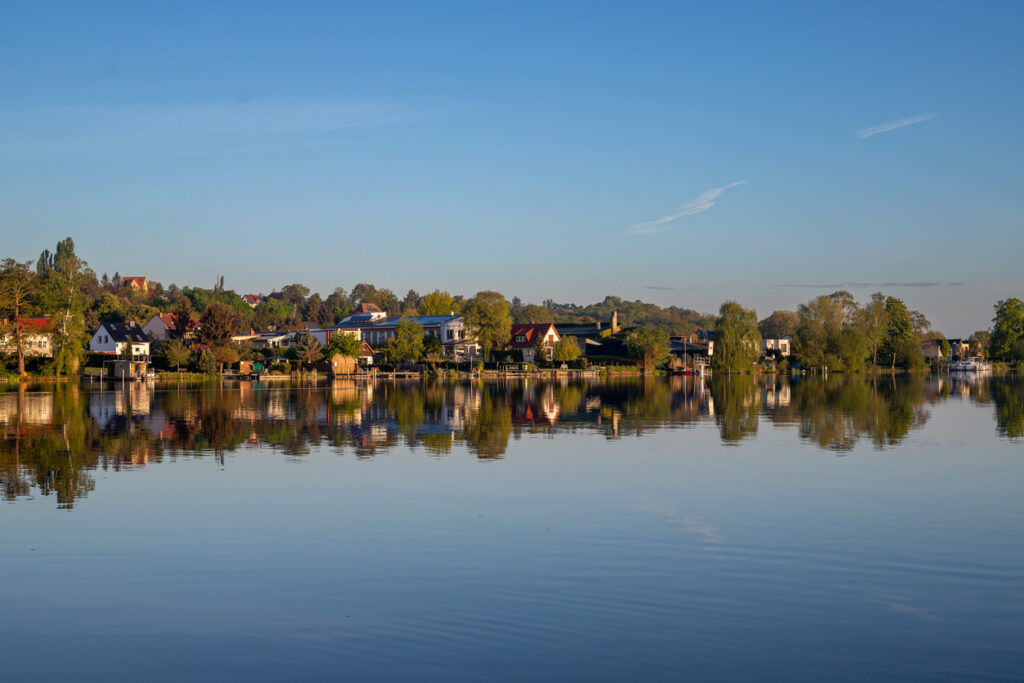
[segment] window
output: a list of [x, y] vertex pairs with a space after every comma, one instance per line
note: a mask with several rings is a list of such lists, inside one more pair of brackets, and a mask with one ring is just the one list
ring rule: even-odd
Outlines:
[[522, 343], [526, 341], [525, 335], [517, 335], [515, 339], [516, 342]]
[[453, 340], [454, 338], [454, 331], [450, 329], [449, 329], [447, 333], [447, 339], [449, 340]]

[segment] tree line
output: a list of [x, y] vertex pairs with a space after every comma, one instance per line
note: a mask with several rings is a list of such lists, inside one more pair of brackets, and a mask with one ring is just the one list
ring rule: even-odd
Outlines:
[[[610, 296], [592, 305], [560, 304], [549, 298], [538, 305], [486, 289], [469, 298], [438, 289], [422, 295], [411, 288], [403, 297], [369, 283], [357, 283], [349, 292], [339, 286], [325, 297], [300, 283], [289, 283], [250, 306], [240, 293], [225, 287], [224, 278], [217, 275], [211, 288], [149, 282], [145, 288], [134, 286], [118, 273], [97, 275], [76, 253], [70, 236], [57, 244], [53, 252], [45, 249], [34, 263], [5, 258], [0, 265], [0, 313], [7, 322], [3, 333], [14, 338], [18, 374], [25, 374], [24, 329], [10, 321], [27, 316], [48, 316], [54, 354], [44, 371], [55, 376], [78, 374], [89, 339], [102, 322], [127, 322], [142, 326], [159, 312], [172, 314], [171, 336], [178, 339], [161, 350], [171, 366], [190, 364], [206, 370], [235, 362], [246, 352], [230, 344], [234, 334], [328, 327], [349, 315], [360, 304], [372, 304], [392, 316], [462, 314], [468, 332], [481, 345], [485, 358], [508, 342], [512, 323], [551, 323], [558, 325], [585, 325], [609, 320], [615, 312], [625, 331], [625, 345], [648, 371], [667, 358], [670, 334], [689, 334], [700, 328], [713, 332], [716, 345], [712, 363], [721, 370], [739, 371], [752, 369], [761, 355], [761, 338], [793, 337], [794, 360], [807, 367], [859, 372], [870, 367], [913, 368], [922, 364], [920, 342], [927, 337], [944, 339], [920, 312], [909, 309], [899, 298], [876, 293], [862, 305], [846, 290], [814, 298], [793, 311], [779, 310], [759, 322], [755, 312], [732, 301], [724, 302], [715, 316], [676, 306], [667, 307]], [[1024, 363], [1024, 302], [1011, 298], [998, 302], [991, 330], [975, 331], [970, 340], [990, 358]], [[427, 336], [413, 320], [403, 321], [386, 350], [394, 362], [440, 362], [440, 340]], [[292, 355], [307, 363], [336, 352], [358, 356], [360, 345], [336, 334], [332, 349], [319, 348], [315, 339], [301, 339]], [[575, 340], [566, 340], [554, 349], [554, 361], [578, 360], [583, 354]], [[191, 334], [199, 343], [199, 349], [188, 349], [181, 341]]]

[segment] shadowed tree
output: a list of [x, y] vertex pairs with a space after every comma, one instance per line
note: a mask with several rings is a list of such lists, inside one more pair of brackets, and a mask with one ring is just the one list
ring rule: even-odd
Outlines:
[[652, 373], [656, 364], [663, 361], [669, 355], [669, 348], [670, 336], [668, 330], [658, 327], [645, 327], [634, 330], [627, 338], [626, 344], [636, 357], [641, 360], [645, 373]]
[[237, 320], [233, 312], [226, 305], [216, 301], [211, 301], [200, 319], [200, 328], [198, 334], [200, 341], [204, 344], [214, 348], [228, 344], [235, 331]]

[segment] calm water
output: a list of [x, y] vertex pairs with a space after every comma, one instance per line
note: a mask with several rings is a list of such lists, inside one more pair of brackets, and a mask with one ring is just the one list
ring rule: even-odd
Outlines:
[[968, 382], [936, 378], [775, 382], [722, 377], [706, 383], [685, 378], [649, 382], [290, 386], [259, 384], [189, 387], [59, 387], [0, 392], [0, 482], [6, 502], [0, 509], [0, 646], [4, 680], [563, 680], [1022, 680], [1024, 669], [1024, 382], [998, 379]]

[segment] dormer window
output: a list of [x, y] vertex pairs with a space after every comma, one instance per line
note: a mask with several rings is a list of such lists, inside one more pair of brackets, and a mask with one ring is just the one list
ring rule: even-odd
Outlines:
[[525, 335], [517, 335], [515, 341], [519, 343], [523, 343], [527, 341]]

